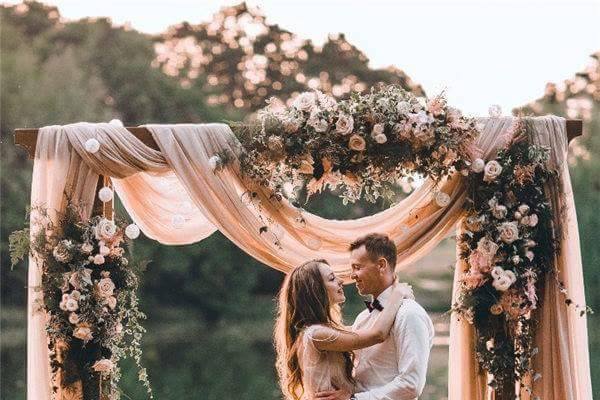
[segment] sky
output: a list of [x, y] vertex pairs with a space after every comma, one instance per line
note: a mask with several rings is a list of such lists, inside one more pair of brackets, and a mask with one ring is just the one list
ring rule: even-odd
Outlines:
[[[589, 55], [600, 50], [600, 0], [468, 0], [354, 1], [350, 0], [250, 1], [246, 3], [261, 9], [269, 24], [275, 24], [318, 44], [323, 43], [329, 34], [344, 33], [347, 39], [369, 57], [372, 69], [393, 65], [403, 70], [416, 82], [421, 84], [429, 96], [445, 91], [450, 104], [471, 115], [487, 115], [490, 105], [500, 105], [504, 114], [541, 96], [547, 82], [559, 83], [585, 68], [590, 62]], [[44, 3], [56, 5], [64, 18], [71, 19], [99, 16], [110, 17], [115, 24], [128, 24], [137, 30], [148, 33], [160, 33], [169, 26], [185, 21], [195, 24], [208, 21], [220, 8], [238, 3], [238, 1], [134, 0], [105, 0], [101, 1], [53, 0]], [[9, 4], [20, 3], [16, 1], [4, 1]]]

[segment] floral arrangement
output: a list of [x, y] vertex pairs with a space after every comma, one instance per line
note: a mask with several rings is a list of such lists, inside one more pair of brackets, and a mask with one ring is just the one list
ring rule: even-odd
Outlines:
[[542, 376], [532, 371], [531, 359], [538, 351], [533, 347], [536, 322], [532, 312], [538, 307], [538, 294], [545, 283], [545, 279], [552, 268], [557, 247], [553, 238], [552, 211], [543, 187], [554, 174], [545, 166], [550, 149], [531, 144], [528, 139], [530, 126], [526, 119], [519, 119], [516, 123], [512, 142], [497, 154], [496, 158], [487, 162], [477, 159], [473, 161], [468, 179], [467, 215], [462, 226], [462, 233], [459, 238], [461, 257], [468, 262], [468, 269], [462, 277], [458, 301], [453, 306], [453, 311], [457, 312], [476, 328], [477, 336], [476, 354], [480, 367], [491, 374], [490, 386], [498, 391], [514, 390], [514, 381], [530, 373], [535, 381]]
[[443, 94], [427, 101], [397, 86], [386, 86], [364, 95], [353, 93], [349, 99], [339, 102], [332, 97], [318, 91], [301, 93], [290, 107], [284, 107], [274, 99], [270, 100], [268, 106], [259, 112], [257, 122], [249, 124], [231, 124], [242, 145], [241, 170], [256, 181], [287, 197], [294, 197], [297, 188], [306, 186], [308, 197], [328, 187], [332, 189], [341, 188], [344, 203], [353, 202], [362, 197], [373, 202], [380, 197], [390, 199], [395, 195], [391, 187], [402, 178], [417, 173], [436, 179], [441, 178], [454, 170], [468, 169], [470, 147], [478, 132], [474, 119], [464, 117], [459, 110], [448, 106]]
[[139, 234], [139, 228], [133, 224], [127, 226], [99, 216], [86, 220], [82, 217], [77, 206], [69, 205], [64, 214], [59, 215], [56, 224], [52, 222], [46, 209], [36, 208], [31, 211], [36, 219], [36, 231], [30, 235], [29, 228], [12, 234], [10, 239], [13, 264], [30, 252], [42, 269], [42, 280], [41, 287], [43, 303], [36, 306], [47, 315], [46, 329], [48, 334], [53, 381], [62, 387], [76, 391], [81, 390], [83, 399], [119, 399], [121, 393], [118, 386], [120, 376], [119, 361], [125, 357], [133, 357], [139, 369], [139, 379], [146, 387], [150, 399], [152, 393], [145, 370], [141, 364], [141, 339], [145, 329], [139, 324], [146, 316], [138, 309], [138, 273], [144, 268], [146, 263], [130, 263], [124, 254], [126, 239], [135, 239]]

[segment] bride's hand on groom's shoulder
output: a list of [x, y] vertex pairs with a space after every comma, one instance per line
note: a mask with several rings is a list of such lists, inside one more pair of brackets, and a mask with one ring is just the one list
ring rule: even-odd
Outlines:
[[394, 285], [393, 290], [395, 295], [399, 296], [401, 298], [408, 299], [412, 299], [414, 300], [415, 298], [412, 287], [408, 284], [404, 282], [395, 282]]

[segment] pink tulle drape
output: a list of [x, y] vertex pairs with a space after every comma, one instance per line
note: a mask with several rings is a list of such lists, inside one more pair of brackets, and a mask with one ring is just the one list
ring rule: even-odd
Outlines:
[[[266, 265], [286, 272], [310, 258], [326, 258], [343, 278], [349, 279], [348, 244], [359, 236], [373, 231], [388, 234], [398, 246], [398, 267], [403, 267], [422, 257], [455, 230], [464, 213], [462, 208], [466, 197], [464, 177], [457, 173], [438, 185], [428, 180], [400, 203], [373, 216], [343, 221], [329, 220], [296, 208], [287, 202], [273, 199], [268, 191], [250, 182], [241, 175], [236, 158], [240, 145], [228, 126], [220, 124], [147, 125], [161, 151], [156, 151], [146, 146], [124, 128], [107, 124], [80, 123], [66, 126], [50, 126], [40, 130], [34, 166], [31, 205], [41, 204], [60, 211], [65, 207], [64, 191], [89, 205], [87, 212], [91, 212], [98, 174], [112, 176], [116, 192], [134, 221], [148, 237], [169, 245], [194, 243], [202, 240], [218, 229], [243, 250]], [[586, 320], [565, 306], [554, 285], [547, 285], [543, 303], [540, 333], [537, 339], [541, 351], [535, 362], [545, 377], [534, 383], [547, 399], [590, 399], [591, 395], [587, 341]], [[583, 280], [576, 219], [565, 156], [567, 149], [564, 119], [552, 116], [534, 118], [537, 142], [552, 146], [554, 167], [561, 171], [559, 187], [551, 189], [555, 206], [566, 210], [567, 219], [563, 221], [562, 253], [557, 261], [562, 279], [574, 301], [584, 305]], [[44, 317], [38, 306], [41, 294], [34, 289], [41, 281], [41, 271], [35, 260], [30, 258], [29, 279], [28, 349], [28, 400], [49, 399], [51, 394]], [[449, 394], [452, 400], [485, 398], [485, 378], [479, 374], [473, 356], [473, 330], [467, 325], [453, 318], [451, 325]], [[484, 127], [477, 143], [484, 159], [511, 140], [509, 134], [514, 118], [483, 119]], [[234, 160], [221, 169], [211, 170], [211, 156], [228, 153]], [[442, 208], [434, 201], [433, 194], [440, 190], [448, 194], [452, 201]], [[96, 138], [102, 144], [97, 154], [85, 151], [85, 141]], [[458, 274], [465, 268], [458, 259], [455, 280], [455, 291]], [[556, 388], [553, 378], [561, 376], [562, 388]], [[38, 223], [32, 215], [32, 229]]]

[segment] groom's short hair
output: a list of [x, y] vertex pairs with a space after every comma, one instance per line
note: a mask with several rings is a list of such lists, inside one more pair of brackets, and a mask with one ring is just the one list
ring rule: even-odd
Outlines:
[[349, 249], [351, 251], [359, 248], [364, 245], [367, 252], [372, 261], [376, 261], [380, 256], [386, 259], [392, 271], [395, 269], [397, 258], [397, 251], [395, 243], [385, 234], [371, 233], [359, 238], [350, 244]]

